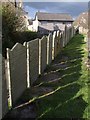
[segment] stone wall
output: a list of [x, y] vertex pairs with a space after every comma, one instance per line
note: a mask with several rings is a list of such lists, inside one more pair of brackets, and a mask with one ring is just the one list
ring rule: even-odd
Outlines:
[[88, 29], [86, 29], [83, 27], [79, 27], [79, 32], [82, 34], [87, 34], [88, 33]]

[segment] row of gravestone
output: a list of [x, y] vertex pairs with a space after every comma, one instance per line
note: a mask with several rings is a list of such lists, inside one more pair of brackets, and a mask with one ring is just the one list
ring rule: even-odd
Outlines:
[[[1, 111], [3, 117], [7, 112], [8, 110], [8, 104], [9, 102], [9, 106], [13, 107], [16, 102], [20, 97], [24, 91], [32, 85], [37, 79], [40, 74], [42, 74], [46, 67], [48, 65], [51, 63], [61, 50], [62, 48], [66, 46], [70, 39], [74, 36], [75, 32], [75, 31], [74, 27], [67, 28], [66, 26], [65, 31], [62, 32], [62, 33], [58, 31], [54, 31], [54, 33], [47, 36], [45, 36], [40, 39], [36, 39], [26, 43], [26, 41], [23, 45], [17, 42], [11, 50], [7, 48], [7, 59], [5, 60], [3, 60], [3, 71], [2, 76], [3, 74], [2, 80], [3, 78], [2, 85], [2, 113]], [[7, 89], [9, 92], [9, 99], [7, 96]]]

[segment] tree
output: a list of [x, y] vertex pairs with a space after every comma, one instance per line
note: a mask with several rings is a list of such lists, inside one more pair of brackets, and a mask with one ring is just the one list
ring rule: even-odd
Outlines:
[[3, 51], [3, 53], [8, 46], [10, 48], [14, 45], [15, 41], [13, 41], [13, 34], [18, 31], [18, 32], [21, 31], [19, 32], [27, 30], [27, 28], [24, 17], [23, 12], [22, 10], [16, 7], [15, 6], [13, 3], [7, 2], [3, 2], [2, 5], [2, 39]]

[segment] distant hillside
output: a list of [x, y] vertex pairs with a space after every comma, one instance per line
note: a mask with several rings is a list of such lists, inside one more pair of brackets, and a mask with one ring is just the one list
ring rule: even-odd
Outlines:
[[81, 13], [76, 19], [73, 24], [74, 24], [74, 26], [84, 27], [82, 28], [87, 29], [88, 29], [88, 12], [83, 12], [85, 13]]

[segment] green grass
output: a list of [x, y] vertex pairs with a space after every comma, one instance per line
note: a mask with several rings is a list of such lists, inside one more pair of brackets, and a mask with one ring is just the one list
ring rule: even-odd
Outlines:
[[37, 119], [56, 118], [84, 118], [88, 119], [90, 116], [90, 111], [89, 113], [90, 108], [89, 104], [89, 100], [88, 96], [90, 95], [89, 89], [90, 89], [89, 85], [88, 72], [87, 68], [86, 67], [85, 62], [87, 59], [87, 51], [85, 50], [86, 46], [86, 42], [84, 40], [84, 36], [79, 34], [80, 35], [77, 35], [73, 38], [71, 40], [67, 46], [61, 51], [61, 55], [58, 55], [56, 59], [56, 63], [57, 62], [60, 60], [61, 56], [67, 56], [69, 60], [65, 61], [68, 66], [67, 69], [62, 69], [57, 72], [60, 74], [60, 79], [58, 82], [54, 83], [44, 83], [40, 86], [46, 86], [53, 87], [53, 92], [50, 94], [46, 96], [39, 97], [40, 101], [38, 104], [38, 108], [37, 115], [38, 115]]

